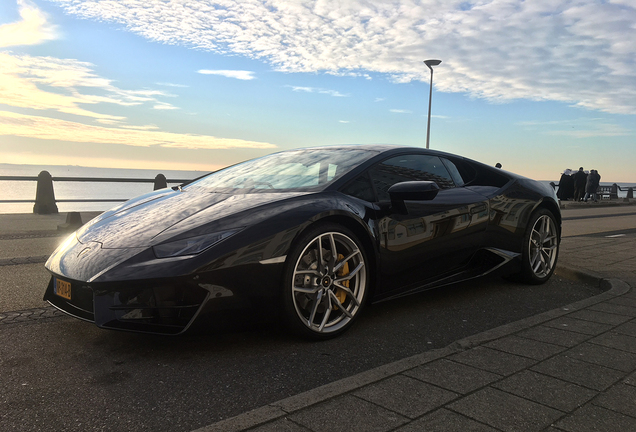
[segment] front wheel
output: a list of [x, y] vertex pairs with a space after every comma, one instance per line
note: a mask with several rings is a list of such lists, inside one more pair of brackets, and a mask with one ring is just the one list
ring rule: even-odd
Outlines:
[[323, 224], [312, 228], [300, 237], [288, 255], [283, 294], [286, 319], [291, 328], [302, 335], [317, 339], [327, 339], [341, 334], [351, 326], [362, 310], [369, 291], [369, 271], [367, 265], [366, 254], [359, 240], [350, 230], [335, 224]]
[[522, 257], [522, 270], [519, 276], [525, 282], [533, 284], [541, 284], [547, 281], [551, 276], [555, 269], [558, 256], [560, 237], [555, 218], [552, 212], [546, 209], [538, 209], [531, 215], [529, 225], [524, 237]]

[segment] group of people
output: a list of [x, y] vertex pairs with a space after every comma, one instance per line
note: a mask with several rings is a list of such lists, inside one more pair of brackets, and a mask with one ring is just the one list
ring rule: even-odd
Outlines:
[[556, 196], [561, 200], [567, 200], [572, 199], [575, 201], [583, 201], [587, 202], [590, 197], [594, 202], [598, 202], [596, 192], [599, 186], [601, 177], [596, 170], [585, 171], [582, 166], [575, 172], [568, 168], [563, 172], [559, 182], [559, 188]]

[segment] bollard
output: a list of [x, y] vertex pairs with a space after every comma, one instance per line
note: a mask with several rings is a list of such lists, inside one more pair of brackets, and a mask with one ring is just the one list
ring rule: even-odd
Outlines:
[[167, 187], [166, 177], [162, 174], [158, 174], [155, 178], [154, 183], [154, 190], [162, 189]]
[[626, 198], [631, 199], [633, 199], [633, 189], [634, 188], [630, 187], [629, 186]]
[[66, 219], [66, 223], [57, 226], [57, 231], [68, 232], [75, 231], [83, 225], [80, 212], [68, 212]]
[[33, 209], [33, 213], [40, 214], [58, 214], [58, 209], [56, 204], [51, 174], [46, 171], [41, 171], [38, 176], [35, 203]]

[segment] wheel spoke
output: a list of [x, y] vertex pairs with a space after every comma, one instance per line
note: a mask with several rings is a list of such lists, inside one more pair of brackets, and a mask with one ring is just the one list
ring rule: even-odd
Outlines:
[[317, 294], [308, 322], [310, 328], [313, 324], [317, 311], [318, 307], [322, 300], [323, 295], [323, 291], [321, 289]]
[[335, 282], [338, 282], [347, 281], [351, 279], [359, 272], [362, 267], [364, 267], [364, 262], [360, 262], [356, 267], [355, 269], [345, 276], [344, 277], [335, 279]]
[[360, 306], [360, 304], [358, 300], [351, 290], [338, 282], [339, 281], [334, 281], [334, 285], [335, 285], [340, 289], [344, 291], [352, 300], [356, 305], [356, 306]]
[[293, 289], [296, 292], [298, 292], [306, 294], [316, 294], [321, 288], [321, 286], [311, 287], [302, 287], [294, 286]]
[[535, 266], [534, 264], [533, 270], [535, 274], [539, 274], [539, 269], [541, 268], [542, 264], [542, 257], [540, 253], [537, 253], [535, 257], [535, 262], [534, 260]]
[[545, 216], [541, 218], [541, 226], [540, 228], [541, 236], [542, 241], [548, 233], [549, 231], [549, 219]]
[[[325, 314], [321, 323], [318, 330], [321, 331], [323, 331], [325, 326], [326, 325], [331, 314], [331, 302], [329, 299], [329, 303], [326, 310]], [[330, 296], [327, 298], [330, 299]]]
[[344, 264], [354, 257], [360, 253], [361, 252], [357, 249], [350, 254], [339, 262], [334, 268], [333, 271], [334, 273], [338, 271]]
[[548, 272], [551, 268], [552, 266], [551, 253], [549, 253], [545, 251], [542, 252], [543, 258], [543, 260], [545, 264], [545, 271]]
[[344, 313], [348, 318], [352, 318], [353, 317], [351, 314], [342, 304], [332, 291], [329, 291], [329, 297], [331, 301], [335, 302], [338, 309]]
[[323, 257], [322, 238], [324, 236], [319, 236], [317, 240], [318, 254], [318, 271], [322, 274], [324, 274], [324, 261]]
[[320, 277], [321, 275], [317, 270], [309, 269], [304, 269], [302, 270], [296, 270], [295, 273], [296, 275], [311, 274]]
[[334, 267], [337, 260], [338, 255], [337, 248], [333, 234], [334, 233], [330, 233], [329, 236], [331, 251], [331, 259], [329, 260], [328, 269], [329, 272], [332, 273], [334, 272]]
[[530, 263], [533, 270], [536, 274], [536, 268], [537, 262], [539, 255], [538, 249], [532, 249], [531, 252]]

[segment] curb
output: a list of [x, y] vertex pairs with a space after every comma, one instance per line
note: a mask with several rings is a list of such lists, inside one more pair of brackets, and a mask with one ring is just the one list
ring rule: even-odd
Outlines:
[[372, 384], [394, 375], [453, 354], [458, 353], [556, 318], [627, 293], [632, 288], [625, 282], [618, 279], [606, 279], [595, 273], [561, 266], [556, 268], [556, 273], [562, 277], [602, 287], [609, 287], [608, 291], [586, 299], [524, 319], [503, 325], [457, 341], [446, 347], [419, 354], [348, 377], [272, 403], [250, 411], [197, 429], [191, 432], [238, 432], [271, 422], [300, 410], [350, 392], [366, 385]]

